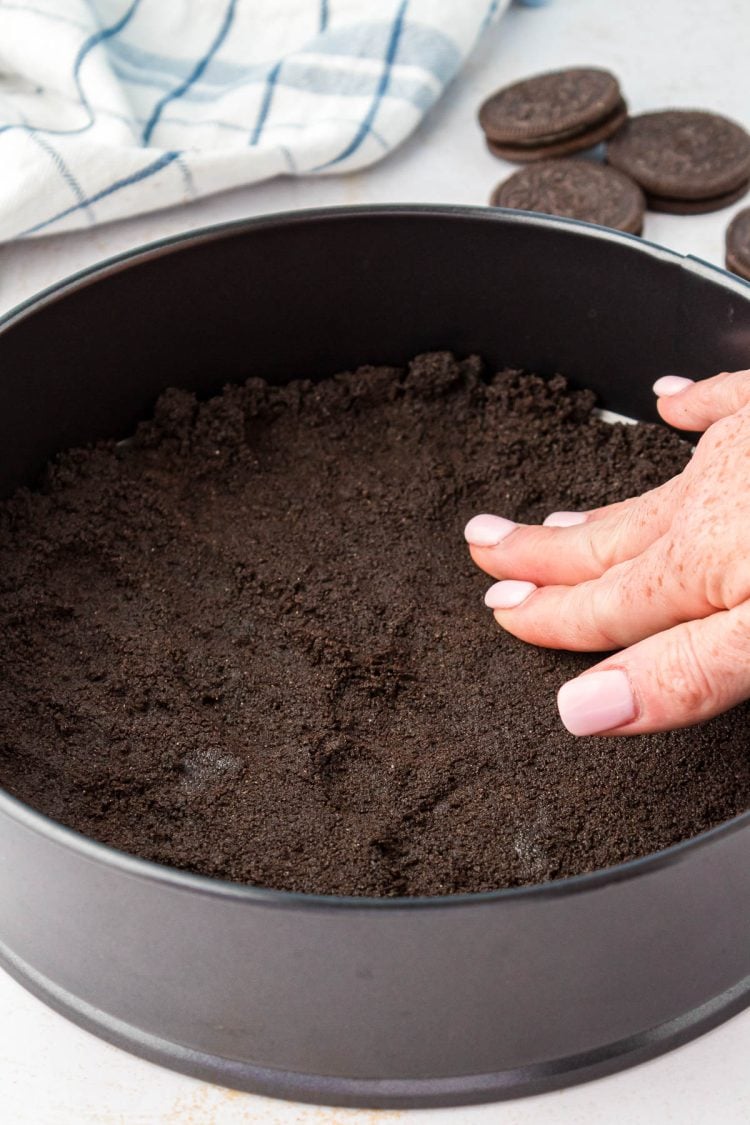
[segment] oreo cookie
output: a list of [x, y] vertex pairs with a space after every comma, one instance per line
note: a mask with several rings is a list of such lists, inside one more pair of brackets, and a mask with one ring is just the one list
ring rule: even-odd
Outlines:
[[590, 161], [568, 160], [554, 160], [529, 165], [510, 176], [495, 189], [489, 201], [495, 206], [539, 212], [583, 220], [634, 234], [641, 234], [646, 200], [637, 184], [616, 169]]
[[622, 99], [613, 112], [600, 123], [577, 135], [546, 143], [540, 147], [501, 145], [487, 139], [487, 147], [492, 154], [506, 160], [517, 163], [527, 163], [540, 160], [564, 157], [583, 151], [607, 140], [615, 134], [627, 119], [627, 107]]
[[678, 199], [654, 196], [646, 193], [647, 208], [652, 211], [683, 215], [689, 215], [702, 214], [721, 210], [735, 203], [745, 195], [750, 187], [750, 181], [747, 181], [734, 190], [718, 196], [713, 196], [706, 199]]
[[726, 234], [726, 265], [728, 269], [750, 282], [750, 207], [738, 212], [729, 225]]
[[479, 121], [492, 154], [520, 163], [573, 154], [612, 137], [627, 119], [627, 109], [616, 77], [607, 71], [595, 68], [572, 68], [543, 74], [504, 87], [487, 98], [479, 109]]
[[669, 110], [644, 114], [628, 120], [609, 143], [606, 154], [609, 163], [635, 180], [646, 192], [651, 209], [686, 214], [718, 210], [739, 198], [750, 188], [750, 137], [740, 125], [718, 114], [692, 110]]

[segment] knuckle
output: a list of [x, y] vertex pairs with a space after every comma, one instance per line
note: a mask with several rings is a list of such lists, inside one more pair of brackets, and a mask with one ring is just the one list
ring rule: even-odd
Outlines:
[[603, 579], [588, 584], [589, 590], [584, 605], [584, 618], [589, 634], [596, 636], [607, 649], [618, 649], [627, 639], [623, 631], [623, 624], [627, 618], [625, 600], [623, 596], [623, 589], [619, 581], [619, 567], [614, 567]]
[[729, 554], [728, 558], [700, 560], [704, 567], [703, 581], [704, 594], [707, 602], [713, 609], [728, 609], [743, 603], [750, 595], [750, 570], [744, 557]]
[[666, 487], [662, 486], [637, 498], [612, 514], [609, 519], [592, 523], [588, 530], [588, 543], [590, 554], [599, 573], [604, 573], [633, 557], [641, 545], [659, 532], [663, 522], [662, 514], [667, 492]]
[[588, 530], [588, 549], [597, 573], [603, 574], [621, 562], [627, 553], [626, 546], [631, 537], [631, 530], [638, 526], [638, 517], [635, 510], [638, 505], [631, 505], [607, 520], [591, 524]]
[[612, 546], [612, 534], [609, 529], [599, 528], [592, 524], [588, 534], [587, 548], [595, 569], [599, 573], [604, 573], [611, 564], [613, 555]]
[[713, 699], [716, 693], [715, 683], [707, 668], [705, 651], [701, 651], [696, 624], [691, 622], [676, 629], [662, 656], [657, 661], [654, 673], [658, 689], [676, 705], [678, 710], [686, 714], [699, 713], [706, 701]]

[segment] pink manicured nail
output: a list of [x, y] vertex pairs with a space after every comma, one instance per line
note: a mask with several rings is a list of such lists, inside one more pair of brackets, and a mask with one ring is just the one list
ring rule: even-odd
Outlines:
[[501, 517], [489, 514], [481, 514], [472, 518], [465, 527], [464, 534], [467, 542], [474, 546], [481, 547], [492, 547], [497, 545], [513, 531], [518, 526], [513, 522]]
[[537, 588], [535, 584], [527, 581], [511, 580], [504, 580], [496, 583], [489, 588], [485, 596], [485, 605], [492, 609], [509, 609], [514, 608], [526, 600]]
[[615, 669], [585, 674], [564, 684], [559, 690], [557, 699], [559, 712], [564, 725], [571, 734], [581, 736], [606, 732], [632, 721], [636, 715], [636, 705], [628, 677], [622, 670]]
[[676, 395], [682, 391], [687, 387], [693, 385], [694, 380], [684, 377], [668, 375], [657, 380], [653, 385], [652, 390], [658, 397]]
[[554, 512], [547, 516], [543, 522], [543, 526], [550, 527], [565, 527], [577, 525], [586, 521], [587, 517], [587, 513], [583, 512], [567, 511]]

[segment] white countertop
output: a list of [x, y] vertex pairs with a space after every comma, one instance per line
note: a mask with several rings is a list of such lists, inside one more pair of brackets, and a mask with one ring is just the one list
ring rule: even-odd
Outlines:
[[[324, 205], [400, 201], [484, 204], [494, 184], [512, 170], [486, 152], [474, 120], [478, 104], [491, 89], [529, 73], [570, 64], [595, 64], [610, 68], [619, 76], [633, 113], [673, 105], [720, 110], [750, 127], [750, 6], [746, 0], [554, 0], [546, 9], [515, 9], [486, 36], [462, 75], [416, 135], [382, 164], [348, 177], [276, 181], [97, 230], [0, 247], [0, 311], [83, 266], [156, 238], [223, 220], [281, 210]], [[750, 1010], [689, 1045], [633, 1070], [573, 1089], [525, 1100], [469, 1109], [396, 1113], [313, 1108], [222, 1090], [139, 1061], [67, 1023], [0, 972], [0, 1119], [7, 1125], [154, 1125], [158, 1122], [192, 1125], [373, 1125], [383, 1122], [477, 1125], [657, 1125], [747, 1125], [750, 1115]], [[713, 215], [690, 217], [648, 214], [645, 237], [721, 265], [725, 225], [743, 203]]]

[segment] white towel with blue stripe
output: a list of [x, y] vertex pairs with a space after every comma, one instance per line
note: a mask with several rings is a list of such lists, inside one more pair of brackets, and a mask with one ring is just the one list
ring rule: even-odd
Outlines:
[[17, 0], [0, 0], [0, 240], [62, 232], [180, 203], [275, 176], [346, 173], [379, 160], [411, 133], [457, 72], [488, 23], [507, 7], [507, 0]]

